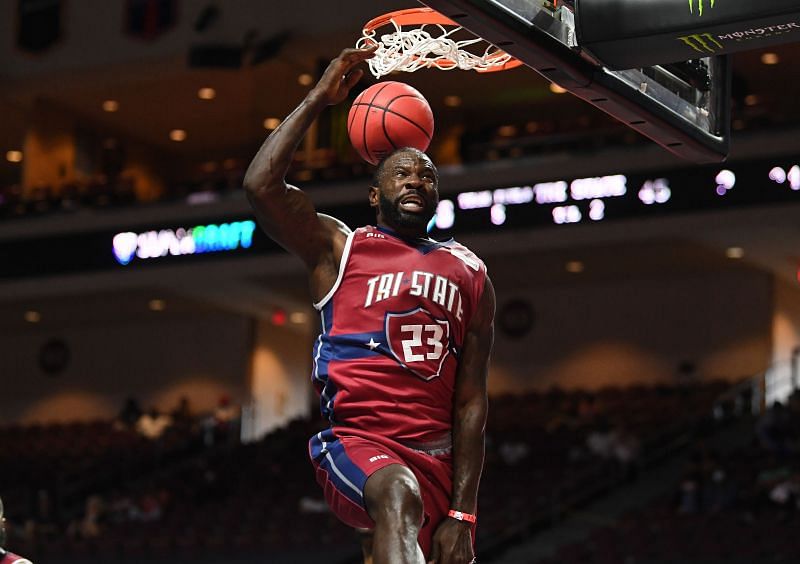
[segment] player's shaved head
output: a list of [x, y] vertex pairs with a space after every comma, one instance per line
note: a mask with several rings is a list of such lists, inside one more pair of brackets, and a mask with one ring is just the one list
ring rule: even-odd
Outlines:
[[377, 187], [381, 186], [381, 181], [389, 164], [393, 164], [398, 156], [408, 154], [418, 159], [427, 161], [427, 163], [433, 170], [436, 176], [438, 185], [438, 171], [430, 157], [424, 152], [412, 147], [405, 147], [394, 150], [390, 153], [379, 162], [373, 175], [372, 186]]

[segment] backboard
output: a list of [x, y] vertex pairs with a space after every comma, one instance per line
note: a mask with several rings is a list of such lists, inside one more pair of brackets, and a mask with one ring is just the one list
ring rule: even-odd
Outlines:
[[726, 56], [710, 56], [666, 65], [616, 70], [608, 68], [586, 49], [579, 45], [576, 30], [575, 2], [562, 0], [423, 0], [422, 3], [436, 10], [482, 38], [509, 53], [546, 78], [600, 109], [679, 156], [698, 163], [724, 161], [729, 151], [730, 123], [730, 64]]

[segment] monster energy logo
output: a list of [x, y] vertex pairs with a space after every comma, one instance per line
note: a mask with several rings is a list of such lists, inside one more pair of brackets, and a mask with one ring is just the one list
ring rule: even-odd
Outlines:
[[[703, 15], [705, 0], [698, 0], [698, 11], [699, 17]], [[688, 0], [689, 4], [690, 13], [694, 13], [694, 0]], [[713, 8], [715, 4], [715, 0], [710, 0], [710, 7]]]
[[696, 52], [703, 53], [714, 54], [718, 48], [722, 50], [723, 46], [711, 33], [703, 33], [679, 37], [678, 39], [682, 41]]

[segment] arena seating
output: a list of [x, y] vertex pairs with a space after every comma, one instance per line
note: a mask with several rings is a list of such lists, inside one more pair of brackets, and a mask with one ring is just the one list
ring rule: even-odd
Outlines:
[[[77, 561], [111, 561], [122, 558], [151, 558], [218, 553], [252, 555], [325, 547], [346, 554], [357, 549], [355, 536], [326, 511], [306, 455], [306, 439], [324, 424], [320, 421], [296, 421], [255, 443], [203, 446], [198, 437], [168, 432], [162, 442], [147, 441], [108, 422], [0, 428], [0, 439], [10, 446], [0, 459], [0, 483], [16, 491], [19, 484], [29, 492], [54, 484], [70, 485], [77, 478], [93, 487], [79, 490], [86, 497], [99, 494], [105, 505], [99, 534], [88, 538], [78, 532], [28, 540], [27, 552], [46, 560], [67, 556]], [[689, 387], [652, 387], [606, 388], [596, 392], [556, 390], [492, 397], [487, 434], [487, 455], [480, 500], [480, 542], [486, 546], [512, 532], [549, 518], [560, 506], [622, 484], [634, 474], [640, 457], [709, 413], [714, 399], [725, 389], [726, 383], [713, 382]], [[586, 445], [588, 436], [599, 429], [624, 431], [641, 445], [630, 460], [594, 454]], [[58, 497], [61, 530], [82, 517], [83, 503], [71, 498]], [[26, 517], [35, 521], [35, 509], [21, 496], [11, 494], [6, 506], [27, 507]]]
[[586, 540], [561, 547], [554, 558], [532, 560], [529, 564], [570, 564], [628, 562], [640, 564], [716, 563], [800, 562], [800, 545], [797, 541], [796, 529], [800, 505], [800, 451], [797, 440], [800, 435], [800, 397], [796, 392], [781, 433], [784, 444], [780, 449], [762, 439], [764, 415], [744, 441], [745, 446], [724, 454], [713, 452], [700, 439], [692, 443], [688, 466], [683, 474], [674, 476], [673, 492], [658, 497], [647, 505], [625, 514], [618, 522], [596, 528]]

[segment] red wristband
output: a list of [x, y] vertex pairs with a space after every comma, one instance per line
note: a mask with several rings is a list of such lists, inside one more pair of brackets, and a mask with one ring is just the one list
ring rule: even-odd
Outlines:
[[472, 523], [476, 523], [477, 519], [476, 515], [466, 513], [459, 511], [454, 510], [450, 509], [448, 513], [448, 516], [457, 520], [462, 521], [466, 521]]

